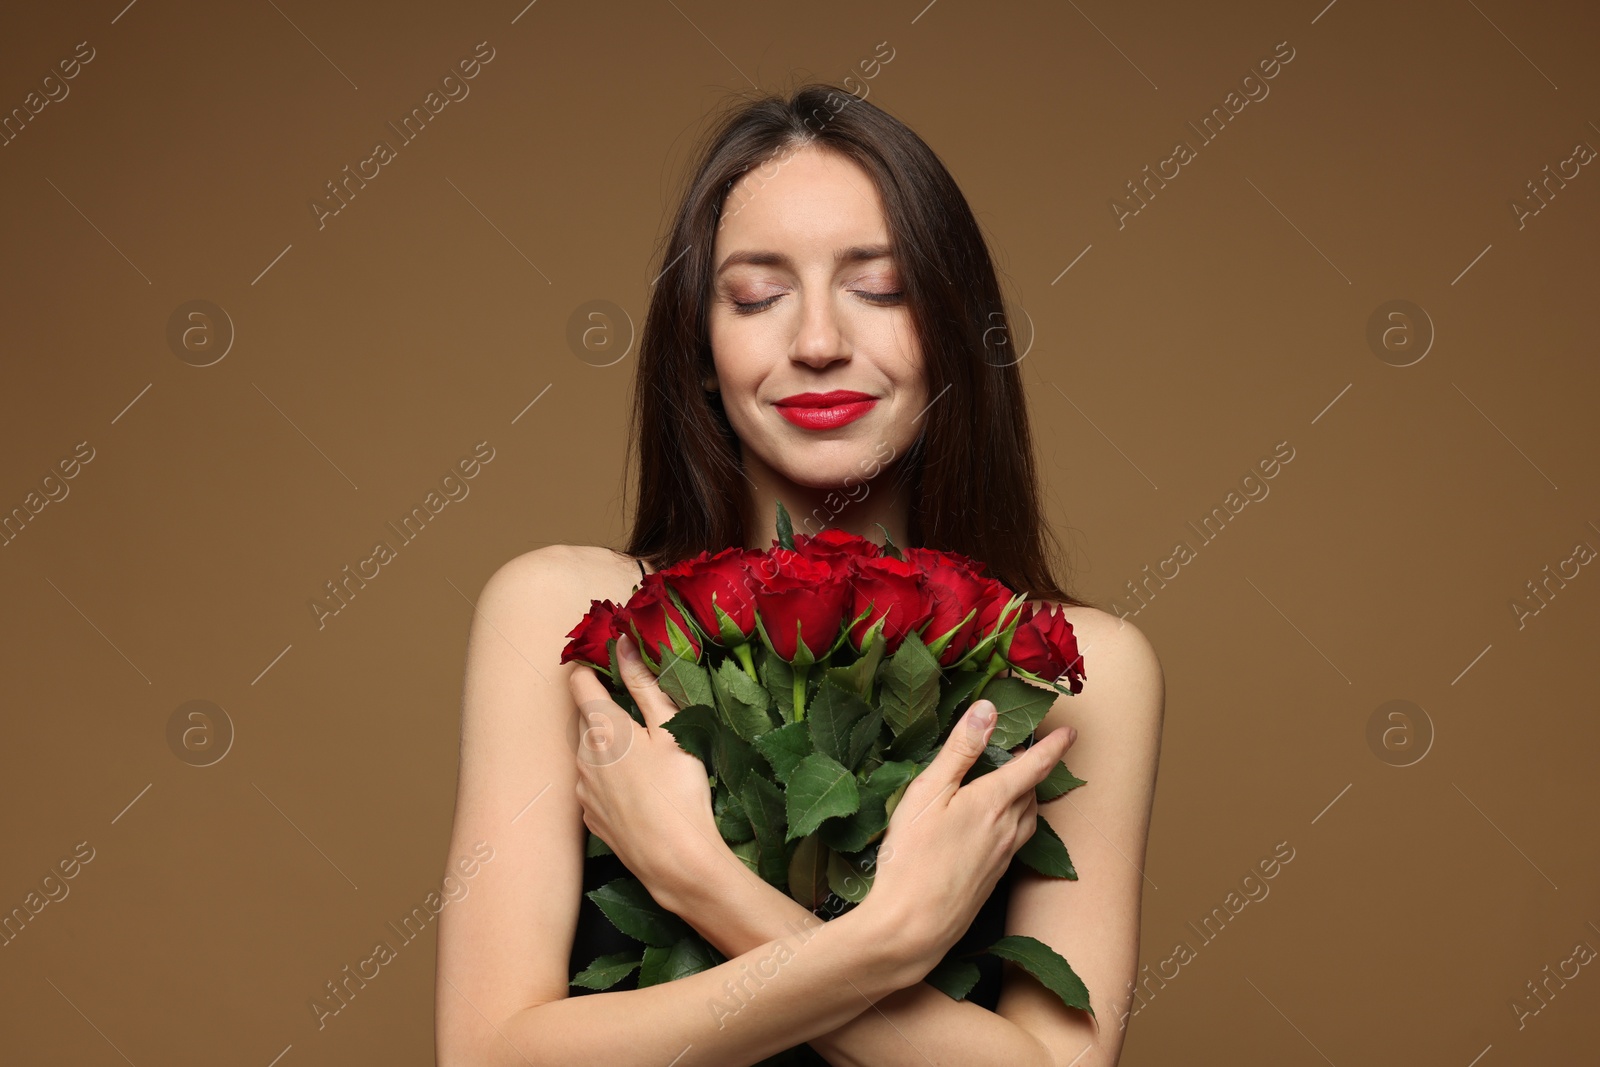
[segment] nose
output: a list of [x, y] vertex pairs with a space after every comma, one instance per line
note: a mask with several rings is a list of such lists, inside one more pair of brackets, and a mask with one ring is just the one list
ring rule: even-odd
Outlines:
[[841, 326], [831, 293], [824, 292], [820, 295], [803, 296], [799, 328], [794, 339], [791, 359], [819, 369], [837, 360], [850, 358], [850, 348]]

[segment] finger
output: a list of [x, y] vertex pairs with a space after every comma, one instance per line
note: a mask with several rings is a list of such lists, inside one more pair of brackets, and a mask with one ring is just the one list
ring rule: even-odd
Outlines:
[[639, 726], [629, 714], [617, 705], [609, 690], [590, 666], [579, 664], [569, 675], [569, 687], [574, 703], [574, 719], [576, 754], [580, 763], [589, 766], [601, 766], [616, 762], [630, 749]]
[[1020, 800], [1015, 810], [1016, 816], [1016, 833], [1013, 843], [1014, 847], [1020, 849], [1034, 833], [1037, 829], [1038, 815], [1037, 801], [1032, 792], [1024, 794], [1026, 800]]
[[959, 722], [951, 729], [948, 737], [932, 762], [914, 781], [918, 782], [926, 780], [940, 789], [958, 786], [987, 744], [996, 722], [996, 708], [990, 700], [980, 699], [972, 704]]
[[[1028, 751], [1040, 742], [1041, 738], [1036, 734], [1031, 734], [1018, 744], [1012, 747], [1009, 751], [1012, 756], [1018, 756]], [[1070, 747], [1076, 736], [1076, 730], [1069, 726], [1064, 726], [1053, 732], [1068, 732], [1069, 738], [1067, 743]]]
[[625, 633], [617, 638], [617, 652], [619, 671], [623, 682], [637, 704], [647, 726], [653, 729], [658, 728], [676, 713], [678, 707], [660, 688], [657, 678], [643, 660], [631, 635]]
[[569, 674], [569, 691], [577, 708], [581, 709], [586, 702], [609, 698], [609, 691], [599, 679], [593, 668], [579, 662]]
[[1069, 726], [1053, 731], [993, 773], [986, 775], [973, 784], [988, 782], [988, 787], [998, 791], [1002, 801], [1009, 801], [1026, 794], [1031, 796], [1033, 788], [1045, 779], [1063, 757], [1068, 747], [1075, 738], [1076, 731]]

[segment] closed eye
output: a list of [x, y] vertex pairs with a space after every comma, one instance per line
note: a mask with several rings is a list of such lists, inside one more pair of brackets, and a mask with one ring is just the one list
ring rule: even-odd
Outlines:
[[779, 294], [761, 301], [746, 303], [730, 299], [730, 303], [735, 312], [739, 314], [751, 314], [767, 308], [776, 302], [782, 294]]
[[[893, 306], [902, 302], [904, 295], [903, 291], [880, 293], [865, 291], [852, 291], [862, 298], [878, 306]], [[730, 305], [737, 314], [752, 314], [773, 306], [784, 294], [778, 294], [764, 300], [755, 302], [743, 302], [731, 300]]]

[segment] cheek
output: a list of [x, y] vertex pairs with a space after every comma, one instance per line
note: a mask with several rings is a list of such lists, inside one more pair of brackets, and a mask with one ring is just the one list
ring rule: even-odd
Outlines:
[[[915, 344], [907, 344], [894, 368], [890, 368], [899, 400], [896, 422], [896, 453], [909, 448], [921, 431], [927, 419], [935, 414], [934, 410], [926, 410], [933, 398], [928, 387], [925, 369], [921, 355]], [[934, 403], [934, 407], [951, 400], [947, 394]]]
[[712, 352], [712, 359], [725, 407], [733, 417], [735, 408], [743, 409], [753, 405], [755, 392], [771, 360], [767, 354], [771, 345], [756, 328], [740, 328], [744, 323], [721, 323], [713, 318], [708, 331]]
[[724, 406], [732, 416], [734, 409], [742, 409], [749, 403], [755, 388], [750, 378], [748, 364], [739, 358], [737, 350], [729, 351], [727, 346], [713, 349], [713, 360], [719, 393]]
[[921, 398], [915, 410], [919, 410], [927, 398], [926, 374], [924, 360], [910, 323], [906, 321], [895, 324], [891, 334], [884, 338], [885, 357], [881, 363], [882, 371], [892, 382], [895, 389], [909, 400]]
[[884, 371], [900, 389], [914, 388], [923, 375], [923, 360], [914, 326], [908, 313], [903, 312], [882, 322], [883, 335], [875, 340], [875, 347], [886, 354]]

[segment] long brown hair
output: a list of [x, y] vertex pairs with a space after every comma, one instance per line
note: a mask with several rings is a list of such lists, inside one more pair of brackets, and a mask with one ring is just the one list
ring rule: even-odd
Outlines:
[[814, 146], [838, 153], [862, 167], [877, 186], [905, 298], [921, 346], [930, 402], [917, 441], [894, 466], [895, 487], [910, 494], [910, 544], [957, 552], [988, 565], [988, 573], [1031, 598], [1083, 605], [1056, 580], [1051, 551], [1060, 547], [1043, 516], [1023, 389], [1008, 321], [988, 247], [962, 192], [937, 156], [911, 129], [885, 111], [832, 85], [812, 83], [785, 95], [764, 95], [732, 108], [707, 134], [664, 245], [641, 337], [629, 439], [630, 454], [637, 448], [639, 475], [627, 552], [660, 568], [702, 552], [746, 545], [744, 480], [738, 440], [716, 395], [701, 384], [714, 371], [707, 324], [713, 242], [731, 186], [747, 172], [799, 147]]

